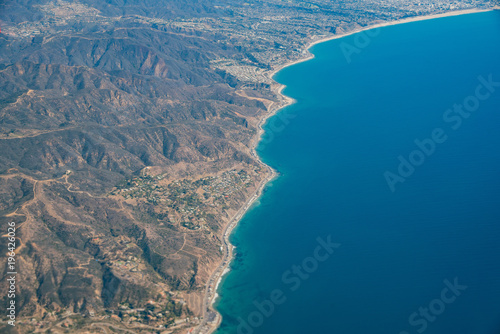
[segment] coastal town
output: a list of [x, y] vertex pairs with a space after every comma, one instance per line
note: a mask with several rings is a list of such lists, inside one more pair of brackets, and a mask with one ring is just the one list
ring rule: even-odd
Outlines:
[[[488, 9], [496, 6], [494, 1], [471, 0], [463, 1], [388, 1], [351, 1], [334, 2], [323, 0], [284, 3], [277, 0], [251, 1], [243, 3], [234, 3], [216, 6], [220, 11], [230, 10], [231, 16], [220, 18], [204, 17], [178, 20], [136, 16], [121, 18], [120, 24], [147, 24], [174, 34], [181, 34], [191, 38], [207, 38], [211, 36], [218, 36], [216, 41], [224, 47], [251, 48], [244, 58], [238, 55], [233, 58], [212, 58], [211, 67], [227, 72], [243, 82], [255, 84], [264, 83], [271, 85], [272, 81], [266, 73], [270, 70], [303, 58], [306, 54], [305, 46], [314, 41], [356, 30], [373, 24], [396, 21], [418, 16], [444, 13], [455, 11]], [[103, 16], [93, 8], [78, 3], [60, 1], [56, 4], [39, 5], [41, 9], [52, 17], [46, 22], [26, 22], [19, 25], [2, 27], [3, 33], [12, 36], [26, 38], [51, 34], [64, 35], [70, 31], [63, 29], [64, 25], [75, 21], [88, 23], [92, 22], [106, 27], [117, 23], [116, 18]], [[267, 10], [262, 11], [262, 2]]]
[[[170, 181], [166, 175], [151, 176], [144, 173], [131, 179], [122, 181], [109, 195], [118, 195], [135, 204], [138, 199], [154, 205], [154, 216], [164, 224], [178, 227], [182, 229], [195, 231], [202, 229], [217, 232], [220, 227], [220, 223], [216, 218], [221, 212], [225, 212], [234, 205], [231, 200], [236, 192], [244, 190], [252, 185], [252, 177], [245, 169], [224, 171], [215, 175], [207, 176], [194, 180], [185, 179]], [[262, 172], [260, 168], [252, 172], [256, 175]]]

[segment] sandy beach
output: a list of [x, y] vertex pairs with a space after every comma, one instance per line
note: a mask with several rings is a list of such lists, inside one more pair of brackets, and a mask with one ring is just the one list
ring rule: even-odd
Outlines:
[[338, 39], [353, 35], [364, 31], [395, 25], [440, 18], [456, 16], [476, 13], [487, 12], [500, 9], [500, 5], [490, 9], [473, 9], [454, 11], [444, 13], [413, 17], [395, 21], [376, 23], [341, 34], [333, 35], [317, 39], [310, 42], [307, 45], [305, 49], [309, 54], [305, 57], [298, 60], [289, 62], [282, 66], [277, 68], [270, 72], [269, 76], [271, 80], [276, 73], [287, 67], [313, 59], [315, 57], [308, 50], [317, 44], [318, 44], [332, 40]]
[[[213, 304], [218, 296], [216, 292], [219, 285], [223, 277], [229, 270], [229, 266], [233, 257], [234, 248], [229, 241], [229, 237], [232, 231], [246, 212], [261, 195], [267, 183], [276, 177], [277, 173], [271, 167], [264, 164], [257, 155], [256, 148], [264, 132], [263, 126], [269, 118], [273, 116], [280, 110], [294, 103], [293, 99], [282, 94], [285, 85], [277, 84], [274, 91], [282, 100], [278, 103], [274, 103], [270, 106], [267, 114], [262, 117], [258, 125], [258, 131], [252, 143], [251, 152], [252, 156], [264, 167], [269, 171], [266, 176], [260, 183], [256, 191], [251, 197], [240, 209], [233, 217], [230, 222], [223, 231], [223, 239], [222, 250], [224, 255], [221, 264], [214, 272], [208, 281], [205, 292], [203, 311], [203, 318], [199, 326], [188, 333], [198, 333], [209, 334], [214, 332], [218, 327], [222, 320], [221, 315], [213, 309]], [[492, 11], [500, 9], [498, 6], [493, 9], [474, 9], [455, 11], [445, 13], [422, 16], [418, 16], [395, 21], [377, 23], [341, 34], [328, 36], [321, 38], [314, 39], [307, 44], [305, 48], [305, 57], [295, 61], [290, 62], [278, 67], [267, 73], [267, 75], [271, 80], [276, 73], [285, 68], [314, 58], [314, 55], [309, 52], [310, 48], [317, 44], [332, 40], [341, 38], [368, 30], [394, 25], [453, 16]], [[214, 320], [208, 323], [207, 313], [207, 309], [216, 314]]]

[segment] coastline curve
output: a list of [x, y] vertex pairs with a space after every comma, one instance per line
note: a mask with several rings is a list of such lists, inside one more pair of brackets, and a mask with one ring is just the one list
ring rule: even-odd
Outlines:
[[[232, 260], [235, 247], [230, 243], [229, 238], [232, 232], [242, 218], [255, 202], [262, 194], [267, 184], [279, 175], [274, 169], [263, 162], [258, 155], [256, 150], [265, 132], [264, 127], [268, 119], [274, 116], [281, 110], [295, 103], [294, 99], [283, 94], [283, 90], [287, 87], [275, 81], [274, 76], [282, 70], [291, 66], [316, 58], [310, 51], [312, 47], [318, 44], [346, 37], [363, 32], [388, 26], [455, 16], [488, 12], [495, 10], [500, 10], [500, 7], [496, 6], [488, 9], [479, 9], [475, 8], [466, 10], [452, 11], [443, 13], [412, 17], [394, 21], [386, 22], [374, 22], [373, 24], [350, 31], [342, 34], [319, 37], [317, 36], [307, 43], [303, 50], [305, 57], [295, 60], [293, 60], [266, 73], [266, 76], [273, 81], [276, 85], [272, 91], [280, 98], [280, 102], [274, 102], [269, 106], [268, 111], [260, 120], [257, 127], [257, 132], [252, 142], [251, 149], [251, 154], [261, 166], [267, 169], [268, 173], [258, 186], [256, 191], [250, 198], [237, 212], [232, 218], [223, 231], [223, 242], [221, 246], [223, 249], [223, 257], [221, 263], [211, 275], [205, 287], [205, 293], [202, 306], [203, 312], [201, 322], [195, 327], [190, 330], [189, 333], [198, 334], [212, 334], [217, 330], [222, 321], [222, 316], [213, 306], [218, 296], [217, 290], [224, 276], [230, 271], [229, 267]], [[207, 318], [207, 311], [216, 315], [210, 323]]]

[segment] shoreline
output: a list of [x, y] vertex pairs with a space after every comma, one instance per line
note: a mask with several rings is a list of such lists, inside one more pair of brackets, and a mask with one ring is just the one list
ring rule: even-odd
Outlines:
[[[304, 48], [305, 57], [300, 59], [294, 60], [277, 67], [265, 75], [278, 86], [273, 91], [281, 100], [270, 105], [267, 112], [260, 120], [257, 127], [257, 132], [250, 148], [252, 157], [268, 171], [267, 176], [262, 180], [251, 198], [239, 209], [226, 226], [223, 231], [223, 242], [221, 246], [223, 250], [223, 257], [221, 263], [209, 278], [205, 287], [205, 294], [203, 300], [203, 304], [202, 321], [188, 332], [194, 334], [210, 334], [216, 331], [219, 327], [223, 317], [212, 307], [218, 297], [217, 290], [224, 276], [230, 271], [229, 266], [233, 258], [233, 253], [235, 248], [229, 241], [229, 237], [236, 226], [247, 211], [262, 194], [267, 184], [277, 177], [278, 173], [271, 167], [265, 164], [257, 154], [256, 149], [264, 133], [263, 126], [269, 118], [275, 116], [277, 112], [295, 103], [296, 101], [282, 93], [286, 86], [277, 82], [273, 78], [278, 72], [288, 67], [311, 60], [315, 57], [309, 50], [314, 46], [321, 43], [350, 36], [365, 31], [389, 26], [448, 17], [487, 12], [499, 10], [500, 6], [496, 6], [488, 9], [475, 9], [459, 10], [436, 14], [432, 14], [412, 17], [394, 21], [377, 23], [356, 29], [345, 33], [319, 38], [308, 42]], [[207, 309], [216, 314], [214, 321], [208, 323], [207, 318]]]
[[[337, 39], [339, 39], [353, 35], [358, 33], [383, 27], [415, 22], [423, 21], [441, 18], [480, 13], [500, 10], [500, 6], [496, 6], [488, 9], [470, 9], [453, 11], [442, 13], [411, 17], [394, 21], [376, 23], [368, 26], [358, 28], [351, 31], [336, 35], [332, 35], [313, 40], [306, 44], [304, 51], [308, 55], [304, 58], [298, 59], [285, 64], [271, 71], [268, 77], [272, 80], [273, 76], [283, 69], [294, 65], [314, 59], [314, 55], [309, 50], [315, 45]], [[286, 87], [282, 87], [279, 92], [280, 93]], [[282, 95], [282, 97], [289, 98], [283, 95]]]

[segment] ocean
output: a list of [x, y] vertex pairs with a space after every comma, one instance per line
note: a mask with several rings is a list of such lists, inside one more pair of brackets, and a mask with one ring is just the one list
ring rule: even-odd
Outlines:
[[285, 68], [276, 74], [275, 79], [288, 87], [283, 92], [297, 101], [269, 119], [264, 128], [266, 132], [257, 150], [263, 161], [279, 172], [279, 177], [269, 183], [260, 199], [245, 215], [230, 238], [236, 249], [230, 272], [219, 286], [219, 297], [215, 306], [224, 318], [217, 334], [326, 333], [369, 334], [500, 334], [500, 10], [414, 22], [380, 28], [315, 45], [311, 50], [315, 59]]

